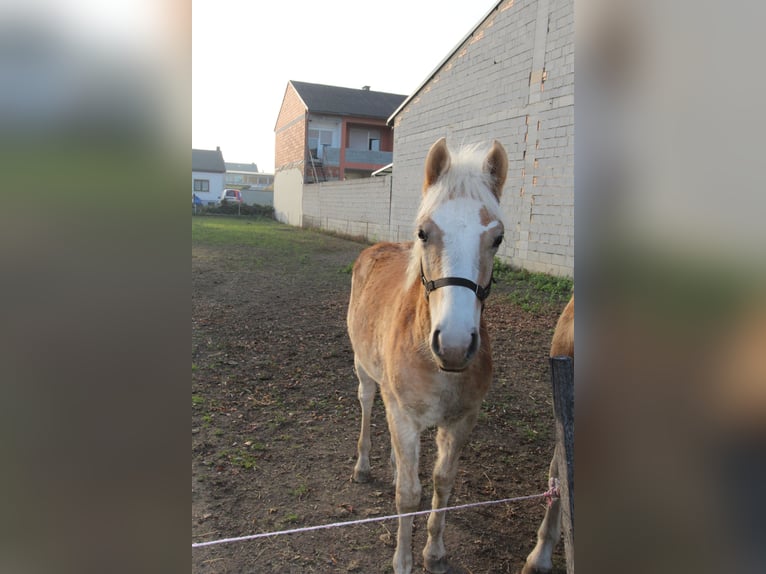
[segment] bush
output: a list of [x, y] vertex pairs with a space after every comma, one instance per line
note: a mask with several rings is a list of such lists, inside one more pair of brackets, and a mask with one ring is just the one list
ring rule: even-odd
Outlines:
[[268, 218], [274, 219], [274, 206], [240, 204], [239, 206], [235, 203], [224, 202], [218, 206], [208, 206], [197, 208], [197, 215], [237, 215]]

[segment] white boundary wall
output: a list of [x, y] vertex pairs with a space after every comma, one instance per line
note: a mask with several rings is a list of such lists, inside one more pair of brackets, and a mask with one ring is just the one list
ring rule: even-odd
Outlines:
[[392, 177], [388, 176], [303, 185], [303, 227], [315, 227], [351, 236], [363, 237], [372, 241], [389, 240], [391, 185]]

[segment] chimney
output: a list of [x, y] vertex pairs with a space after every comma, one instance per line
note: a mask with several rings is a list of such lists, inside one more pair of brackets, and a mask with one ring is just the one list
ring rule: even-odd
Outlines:
[[220, 146], [216, 146], [216, 151], [220, 151]]
[[365, 91], [370, 91], [370, 86], [368, 85], [366, 85], [362, 87], [362, 90]]

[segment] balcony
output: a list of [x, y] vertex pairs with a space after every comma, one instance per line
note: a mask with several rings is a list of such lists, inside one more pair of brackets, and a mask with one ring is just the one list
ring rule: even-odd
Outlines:
[[[360, 149], [345, 149], [345, 160], [346, 164], [362, 164], [383, 166], [393, 161], [393, 152], [376, 151], [372, 151]], [[325, 147], [323, 151], [324, 155], [323, 161], [324, 165], [333, 166], [340, 166], [340, 148], [335, 148]]]

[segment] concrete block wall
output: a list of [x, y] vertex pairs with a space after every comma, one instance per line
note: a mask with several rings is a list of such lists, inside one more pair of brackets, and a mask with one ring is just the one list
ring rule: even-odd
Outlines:
[[315, 227], [348, 235], [364, 237], [372, 241], [386, 240], [389, 232], [390, 199], [391, 189], [391, 175], [371, 178], [311, 184], [303, 186], [303, 226], [308, 227]]
[[389, 240], [409, 240], [420, 199], [425, 157], [430, 146], [444, 135], [452, 148], [463, 144], [501, 142], [509, 155], [509, 173], [501, 203], [505, 217], [506, 239], [498, 255], [507, 262], [531, 270], [572, 277], [574, 265], [574, 67], [573, 2], [564, 0], [504, 0], [444, 63], [394, 119], [394, 171]]

